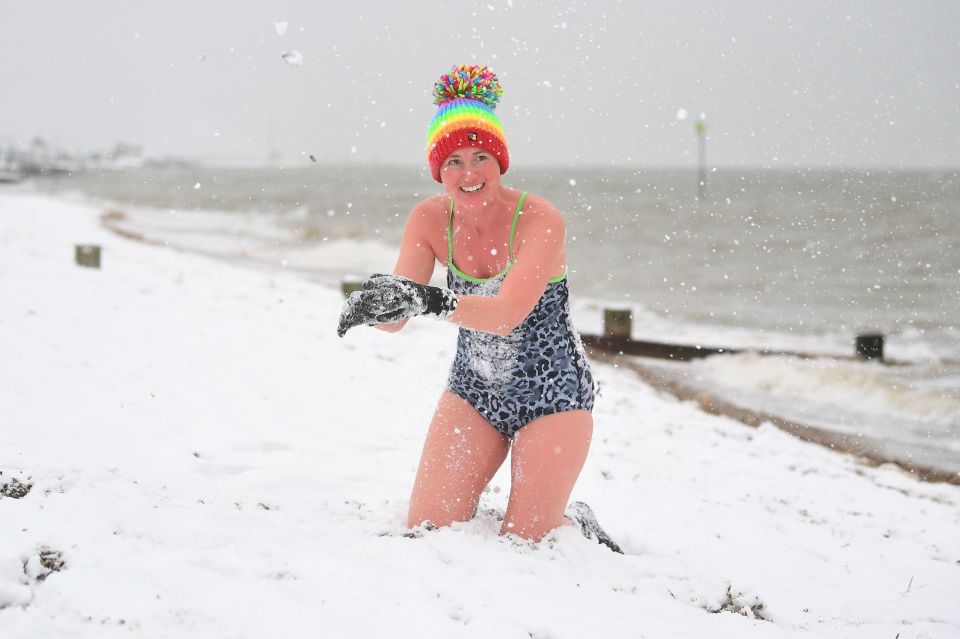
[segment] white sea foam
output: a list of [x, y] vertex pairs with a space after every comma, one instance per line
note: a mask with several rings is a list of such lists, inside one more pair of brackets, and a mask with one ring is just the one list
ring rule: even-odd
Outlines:
[[944, 388], [940, 390], [915, 384], [910, 378], [910, 369], [840, 360], [807, 360], [791, 357], [764, 356], [751, 354], [709, 357], [691, 365], [705, 384], [780, 399], [786, 399], [818, 406], [821, 412], [848, 413], [852, 409], [881, 421], [893, 416], [939, 432], [956, 427], [960, 431], [960, 398], [953, 389]]
[[[279, 224], [273, 216], [251, 211], [246, 212], [161, 210], [142, 207], [123, 207], [123, 218], [109, 220], [110, 227], [157, 242], [207, 255], [229, 259], [239, 258], [268, 265], [329, 274], [335, 278], [342, 275], [360, 279], [372, 273], [392, 270], [397, 254], [396, 247], [375, 239], [322, 238], [312, 235], [305, 237], [301, 226]], [[283, 216], [300, 221], [306, 214], [302, 206], [287, 213]]]

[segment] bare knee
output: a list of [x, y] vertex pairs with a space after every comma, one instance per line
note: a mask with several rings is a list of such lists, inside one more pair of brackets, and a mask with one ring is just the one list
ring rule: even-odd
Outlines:
[[564, 512], [572, 490], [585, 461], [592, 432], [592, 417], [585, 411], [570, 411], [541, 418], [520, 430], [513, 448], [511, 493], [501, 533], [512, 534], [538, 541], [550, 531], [567, 523]]
[[407, 521], [407, 527], [421, 526], [426, 520], [439, 527], [447, 526], [456, 521], [466, 521], [472, 518], [476, 510], [478, 499], [472, 499], [467, 496], [454, 496], [422, 494], [417, 485], [411, 498]]
[[408, 517], [408, 526], [417, 526], [427, 520], [438, 526], [444, 526], [456, 521], [467, 521], [474, 515], [481, 493], [503, 462], [509, 449], [509, 441], [497, 431], [467, 402], [445, 390], [429, 428], [412, 492]]

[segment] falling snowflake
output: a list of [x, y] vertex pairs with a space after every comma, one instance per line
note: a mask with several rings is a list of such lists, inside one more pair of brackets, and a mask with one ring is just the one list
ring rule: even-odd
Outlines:
[[303, 62], [303, 58], [302, 54], [298, 51], [294, 50], [285, 51], [281, 56], [284, 62], [291, 66], [297, 67], [301, 66]]
[[289, 24], [285, 21], [274, 22], [275, 29], [278, 36], [283, 36], [286, 32]]

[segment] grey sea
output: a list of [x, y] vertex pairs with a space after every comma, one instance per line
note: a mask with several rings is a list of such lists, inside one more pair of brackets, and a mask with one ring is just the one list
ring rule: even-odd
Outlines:
[[[888, 357], [898, 365], [734, 356], [711, 358], [693, 369], [699, 384], [749, 405], [851, 435], [881, 440], [892, 457], [960, 473], [960, 171], [717, 169], [709, 173], [705, 197], [697, 198], [697, 172], [688, 169], [560, 168], [510, 170], [503, 183], [547, 197], [565, 213], [568, 226], [568, 265], [572, 290], [583, 315], [610, 306], [634, 310], [634, 337], [724, 347], [768, 347], [830, 355], [852, 355], [855, 334], [883, 332]], [[96, 171], [34, 181], [34, 189], [97, 200], [141, 219], [140, 232], [170, 243], [204, 247], [328, 275], [357, 274], [358, 266], [334, 256], [361, 253], [377, 256], [377, 268], [390, 269], [406, 215], [415, 203], [440, 189], [421, 168], [328, 166], [317, 163], [283, 168], [191, 168]]]

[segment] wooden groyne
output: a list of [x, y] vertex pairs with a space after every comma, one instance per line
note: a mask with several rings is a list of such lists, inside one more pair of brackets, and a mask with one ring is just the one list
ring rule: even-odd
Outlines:
[[803, 359], [816, 359], [820, 358], [874, 360], [889, 364], [898, 364], [884, 359], [884, 336], [876, 332], [856, 336], [853, 356], [833, 355], [817, 355], [792, 351], [786, 351], [762, 348], [744, 349], [697, 345], [688, 345], [638, 340], [631, 339], [632, 315], [629, 310], [604, 309], [603, 335], [580, 335], [585, 346], [610, 353], [664, 359], [675, 361], [690, 361], [715, 355], [749, 353], [764, 355], [775, 355], [795, 357]]

